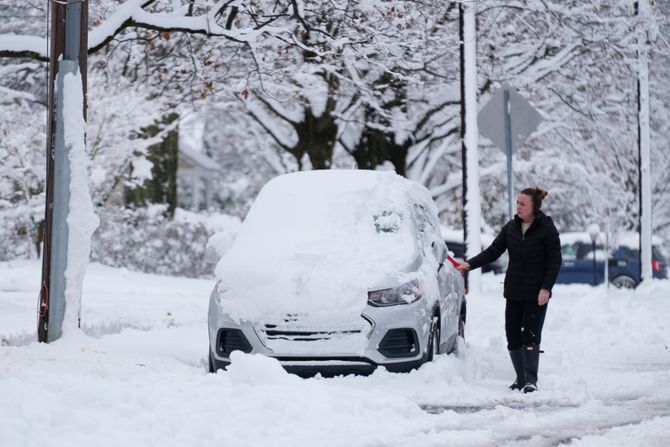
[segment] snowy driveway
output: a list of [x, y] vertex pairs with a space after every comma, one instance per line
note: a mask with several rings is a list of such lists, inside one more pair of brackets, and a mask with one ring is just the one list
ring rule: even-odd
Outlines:
[[406, 444], [414, 446], [670, 446], [670, 281], [653, 282], [634, 292], [613, 290], [606, 297], [604, 289], [585, 286], [557, 286], [547, 316], [543, 340], [538, 394], [525, 395], [505, 389], [514, 378], [505, 348], [503, 324], [502, 276], [484, 275], [484, 295], [469, 298], [467, 345], [458, 356], [440, 356], [437, 361], [409, 374], [391, 374], [380, 370], [371, 376], [305, 380], [286, 374], [273, 359], [237, 354], [228, 373], [206, 374], [206, 307], [212, 281], [152, 276], [92, 265], [85, 280], [82, 320], [86, 334], [70, 336], [50, 345], [34, 343], [35, 312], [40, 266], [33, 262], [0, 263], [0, 446], [253, 446], [393, 446]]

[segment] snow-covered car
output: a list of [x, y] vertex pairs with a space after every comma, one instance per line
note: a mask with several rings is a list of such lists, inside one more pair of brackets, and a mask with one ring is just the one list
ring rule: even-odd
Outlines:
[[258, 353], [278, 359], [285, 369], [300, 375], [356, 373], [368, 373], [381, 365], [392, 371], [409, 371], [441, 353], [448, 353], [456, 349], [458, 336], [464, 336], [466, 309], [462, 276], [446, 259], [447, 249], [440, 233], [436, 207], [428, 191], [422, 186], [390, 172], [355, 170], [325, 170], [286, 174], [268, 182], [257, 197], [230, 249], [216, 266], [217, 283], [211, 295], [208, 316], [211, 372], [229, 365], [232, 351]]

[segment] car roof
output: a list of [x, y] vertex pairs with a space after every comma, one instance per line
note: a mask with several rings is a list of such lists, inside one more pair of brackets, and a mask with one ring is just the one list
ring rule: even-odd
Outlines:
[[[358, 170], [342, 169], [299, 171], [278, 176], [269, 181], [263, 188], [259, 197], [265, 191], [286, 191], [295, 196], [307, 199], [313, 198], [319, 201], [334, 195], [339, 196], [343, 194], [354, 192], [364, 193], [374, 188], [382, 188], [391, 192], [409, 196], [417, 201], [424, 202], [426, 206], [435, 206], [427, 189], [418, 183], [407, 179], [391, 171]], [[437, 213], [437, 208], [432, 209]]]

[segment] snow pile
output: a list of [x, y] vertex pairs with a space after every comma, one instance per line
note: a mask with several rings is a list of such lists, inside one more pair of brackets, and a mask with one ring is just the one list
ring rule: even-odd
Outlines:
[[514, 377], [505, 347], [501, 277], [483, 274], [483, 295], [469, 296], [466, 340], [458, 355], [442, 356], [410, 374], [392, 374], [380, 369], [370, 376], [302, 379], [285, 373], [274, 359], [235, 353], [229, 370], [207, 375], [207, 302], [213, 281], [148, 275], [91, 264], [83, 285], [82, 322], [86, 335], [67, 337], [49, 345], [33, 343], [21, 334], [34, 333], [35, 299], [39, 283], [39, 262], [0, 263], [0, 409], [0, 444], [54, 447], [94, 445], [101, 447], [124, 445], [196, 446], [209, 445], [252, 446], [387, 446], [409, 444], [413, 446], [617, 446], [640, 445], [664, 447], [670, 444], [670, 299], [670, 281], [651, 281], [634, 291], [577, 285], [557, 285], [549, 306], [543, 339], [538, 393], [526, 395], [506, 389]]

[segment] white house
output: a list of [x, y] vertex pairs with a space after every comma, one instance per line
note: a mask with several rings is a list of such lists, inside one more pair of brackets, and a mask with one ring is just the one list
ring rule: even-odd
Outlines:
[[177, 176], [177, 204], [180, 208], [195, 210], [201, 210], [209, 208], [212, 204], [213, 181], [217, 176], [221, 174], [221, 168], [213, 159], [197, 149], [192, 148], [187, 144], [180, 144], [178, 155]]

